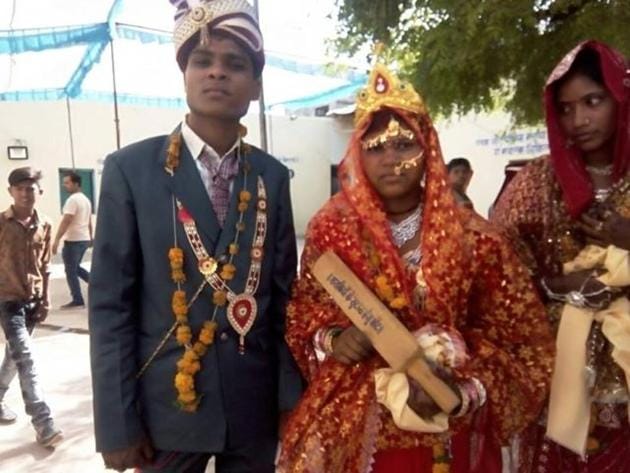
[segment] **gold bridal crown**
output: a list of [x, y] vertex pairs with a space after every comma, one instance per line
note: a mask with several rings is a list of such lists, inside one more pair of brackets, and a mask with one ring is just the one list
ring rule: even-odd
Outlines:
[[383, 47], [378, 45], [375, 49], [377, 59], [369, 77], [367, 85], [359, 92], [356, 103], [355, 122], [355, 127], [360, 128], [373, 113], [385, 107], [406, 111], [416, 114], [426, 113], [424, 102], [411, 84], [401, 80], [382, 63], [377, 60]]

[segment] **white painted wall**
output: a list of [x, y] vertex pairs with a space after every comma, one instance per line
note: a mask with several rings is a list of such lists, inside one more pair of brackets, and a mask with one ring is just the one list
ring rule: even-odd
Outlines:
[[290, 169], [293, 176], [291, 184], [293, 212], [296, 230], [299, 235], [303, 235], [309, 220], [330, 196], [330, 157], [334, 150], [334, 132], [331, 119], [324, 118], [308, 117], [269, 116], [267, 122], [270, 152]]

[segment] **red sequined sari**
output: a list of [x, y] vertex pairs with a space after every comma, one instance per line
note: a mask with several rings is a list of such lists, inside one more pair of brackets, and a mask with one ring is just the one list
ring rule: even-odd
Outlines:
[[[533, 160], [514, 177], [495, 206], [491, 220], [503, 229], [537, 282], [541, 277], [561, 274], [563, 263], [573, 260], [585, 246], [584, 238], [577, 225], [577, 218], [592, 205], [604, 205], [614, 209], [626, 218], [630, 218], [630, 181], [627, 176], [630, 154], [630, 73], [623, 58], [612, 49], [598, 42], [590, 41], [579, 45], [557, 66], [548, 81], [545, 96], [547, 123], [551, 155]], [[580, 152], [576, 147], [568, 146], [557, 119], [551, 85], [566, 73], [579, 52], [587, 46], [598, 53], [606, 86], [617, 103], [618, 117], [613, 177], [616, 182], [606, 201], [601, 204], [594, 203], [593, 187]], [[595, 401], [592, 406], [592, 431], [587, 461], [581, 460], [579, 456], [545, 438], [545, 421], [543, 417], [521, 435], [518, 457], [519, 471], [566, 473], [630, 472], [630, 429], [626, 404], [606, 404]], [[602, 380], [612, 382], [619, 377], [619, 371], [609, 354], [604, 354], [597, 368]], [[563, 304], [547, 302], [547, 311], [552, 324], [557, 328]]]
[[396, 471], [404, 464], [409, 471], [424, 471], [433, 463], [432, 446], [449, 445], [453, 458], [450, 468], [452, 472], [501, 471], [499, 445], [538, 416], [548, 385], [552, 355], [551, 331], [545, 319], [544, 308], [537, 298], [526, 271], [504, 240], [491, 230], [486, 222], [468, 210], [458, 210], [448, 186], [437, 136], [427, 115], [411, 116], [399, 111], [425, 150], [425, 186], [421, 188], [423, 207], [421, 234], [422, 267], [429, 292], [422, 306], [411, 303], [394, 312], [409, 330], [415, 330], [430, 322], [459, 331], [465, 339], [470, 356], [469, 362], [455, 373], [458, 378], [476, 377], [486, 388], [488, 400], [481, 409], [464, 417], [450, 420], [450, 430], [443, 434], [426, 434], [400, 430], [395, 425], [389, 412], [376, 401], [373, 371], [386, 366], [378, 354], [351, 367], [329, 358], [318, 362], [312, 339], [319, 329], [333, 326], [346, 327], [351, 324], [310, 273], [311, 266], [323, 251], [332, 250], [377, 294], [381, 293], [378, 281], [385, 278], [395, 294], [403, 295], [407, 301], [414, 301], [415, 278], [407, 269], [393, 242], [381, 201], [367, 180], [361, 167], [360, 138], [369, 124], [356, 131], [341, 167], [342, 191], [327, 202], [309, 223], [301, 266], [301, 275], [295, 286], [287, 317], [287, 342], [309, 385], [303, 397], [289, 419], [283, 438], [279, 468], [280, 472], [340, 473]]

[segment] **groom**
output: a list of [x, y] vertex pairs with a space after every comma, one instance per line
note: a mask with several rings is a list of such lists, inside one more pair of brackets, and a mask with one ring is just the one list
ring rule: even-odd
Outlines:
[[272, 157], [244, 142], [245, 129], [238, 123], [260, 92], [264, 58], [262, 38], [254, 12], [245, 0], [201, 0], [191, 9], [185, 1], [178, 1], [174, 34], [177, 62], [183, 74], [189, 112], [170, 136], [153, 137], [126, 147], [108, 157], [103, 171], [90, 288], [90, 327], [96, 442], [107, 467], [119, 470], [138, 467], [144, 472], [169, 471], [204, 472], [209, 459], [215, 456], [217, 472], [273, 472], [280, 414], [291, 409], [301, 395], [302, 381], [284, 342], [285, 306], [296, 269], [296, 246], [290, 199], [288, 170]]

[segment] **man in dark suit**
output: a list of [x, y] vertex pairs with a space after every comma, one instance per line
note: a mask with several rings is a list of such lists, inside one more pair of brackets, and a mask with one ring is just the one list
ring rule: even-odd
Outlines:
[[245, 0], [203, 0], [190, 10], [186, 1], [171, 1], [178, 6], [174, 36], [178, 64], [182, 70], [190, 113], [171, 135], [151, 138], [126, 147], [108, 157], [103, 171], [89, 295], [91, 347], [96, 443], [107, 467], [119, 470], [139, 466], [143, 472], [204, 472], [209, 459], [215, 456], [217, 472], [273, 472], [280, 413], [291, 409], [301, 394], [301, 379], [284, 342], [285, 306], [295, 272], [296, 246], [290, 199], [288, 170], [271, 156], [243, 142], [244, 130], [239, 121], [260, 91], [264, 59], [261, 34], [252, 9]]

